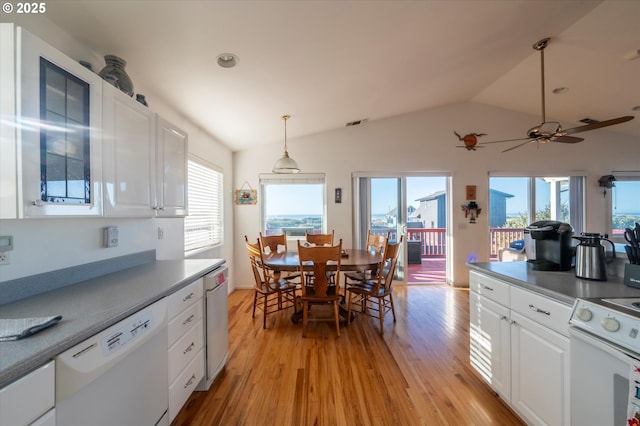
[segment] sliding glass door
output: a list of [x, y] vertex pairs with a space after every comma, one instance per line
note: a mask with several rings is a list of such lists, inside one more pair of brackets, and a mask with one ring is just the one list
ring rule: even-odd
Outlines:
[[446, 282], [447, 254], [446, 242], [448, 209], [446, 196], [448, 182], [447, 175], [399, 174], [353, 173], [354, 199], [354, 241], [357, 247], [364, 247], [367, 233], [370, 228], [375, 234], [385, 234], [390, 231], [391, 240], [396, 241], [402, 234], [404, 243], [401, 251], [395, 279], [410, 283], [425, 283]]

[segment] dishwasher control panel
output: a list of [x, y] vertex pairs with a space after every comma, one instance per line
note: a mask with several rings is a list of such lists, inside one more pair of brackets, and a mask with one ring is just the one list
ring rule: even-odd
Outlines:
[[118, 351], [142, 336], [147, 332], [151, 330], [153, 323], [152, 311], [144, 311], [117, 325], [117, 330], [110, 330], [110, 333], [103, 337], [101, 348], [102, 346], [103, 355], [108, 356]]

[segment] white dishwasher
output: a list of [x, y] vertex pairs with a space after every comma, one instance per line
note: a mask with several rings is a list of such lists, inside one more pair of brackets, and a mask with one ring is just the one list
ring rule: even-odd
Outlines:
[[225, 364], [228, 356], [228, 309], [227, 300], [228, 284], [227, 280], [228, 274], [228, 268], [223, 266], [202, 277], [204, 278], [205, 301], [205, 357], [206, 367], [205, 376], [195, 390], [202, 391], [207, 391]]
[[162, 299], [64, 352], [56, 357], [56, 424], [63, 426], [79, 425], [130, 426], [169, 425], [167, 413], [168, 405], [167, 300]]

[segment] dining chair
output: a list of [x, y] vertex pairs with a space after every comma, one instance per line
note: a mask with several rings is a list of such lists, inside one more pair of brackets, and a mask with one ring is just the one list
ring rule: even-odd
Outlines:
[[349, 317], [353, 311], [379, 319], [380, 323], [380, 334], [383, 335], [384, 329], [384, 317], [387, 312], [391, 311], [393, 315], [393, 320], [395, 323], [396, 319], [392, 290], [392, 285], [399, 253], [403, 238], [402, 235], [397, 243], [387, 243], [384, 248], [383, 259], [378, 268], [377, 276], [354, 284], [348, 285], [346, 289], [347, 295], [347, 309]]
[[[259, 234], [259, 241], [261, 248], [263, 254], [285, 252], [287, 251], [287, 239], [286, 232], [281, 233], [283, 234], [264, 236], [261, 231]], [[300, 273], [294, 272], [283, 272], [282, 275], [285, 278], [289, 280], [298, 277]]]
[[[308, 321], [335, 321], [337, 335], [340, 336], [339, 323], [339, 307], [340, 295], [338, 290], [339, 286], [341, 258], [342, 239], [336, 246], [322, 246], [306, 247], [298, 241], [298, 253], [300, 264], [300, 270], [305, 271], [301, 279], [301, 293], [299, 298], [302, 303], [303, 321], [303, 337], [306, 337]], [[329, 305], [333, 307], [333, 318], [329, 317], [316, 316], [317, 309], [313, 309], [313, 316], [309, 319], [309, 313], [311, 305]], [[335, 283], [331, 284], [327, 276], [328, 264], [331, 264], [331, 273], [335, 264]]]
[[286, 231], [278, 235], [272, 235], [264, 236], [260, 231], [259, 236], [260, 245], [264, 251], [269, 247], [269, 252], [275, 253], [285, 251], [287, 250], [287, 242]]
[[334, 237], [334, 230], [332, 230], [331, 233], [321, 234], [323, 233], [317, 234], [311, 234], [305, 231], [305, 240], [309, 243], [321, 246], [324, 245], [333, 245]]
[[[332, 230], [331, 233], [321, 234], [310, 234], [305, 231], [305, 238], [306, 242], [318, 246], [332, 246], [334, 238], [334, 230]], [[330, 281], [328, 282], [332, 285], [336, 284], [335, 283], [335, 272], [327, 272], [327, 277]]]
[[264, 266], [263, 255], [259, 239], [255, 244], [250, 242], [245, 234], [245, 242], [250, 261], [255, 283], [254, 288], [254, 298], [252, 318], [255, 318], [256, 308], [262, 310], [263, 314], [263, 329], [267, 328], [266, 323], [268, 315], [287, 309], [292, 308], [296, 311], [296, 297], [297, 283], [293, 282], [286, 278], [282, 278]]
[[[390, 237], [391, 232], [389, 231], [385, 234], [374, 234], [370, 229], [367, 234], [365, 249], [368, 250], [374, 250], [377, 252], [382, 252]], [[365, 280], [370, 279], [376, 275], [377, 271], [374, 270], [365, 271], [347, 272], [344, 274], [345, 278], [345, 285], [361, 282]]]

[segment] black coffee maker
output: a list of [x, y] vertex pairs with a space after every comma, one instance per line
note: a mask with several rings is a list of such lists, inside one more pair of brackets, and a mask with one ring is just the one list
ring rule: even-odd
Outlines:
[[564, 271], [572, 269], [575, 250], [572, 245], [573, 228], [570, 224], [557, 221], [543, 220], [532, 223], [524, 229], [525, 251], [528, 261], [534, 270], [549, 271]]

